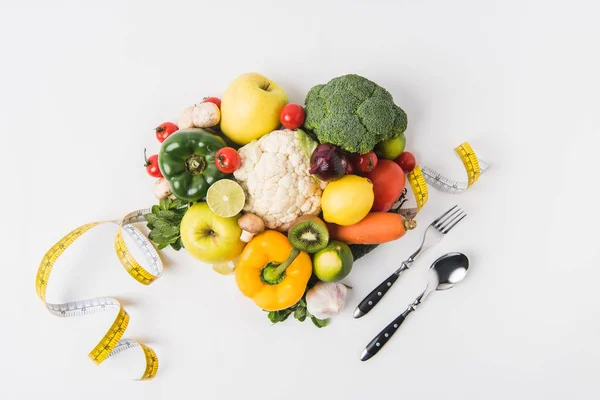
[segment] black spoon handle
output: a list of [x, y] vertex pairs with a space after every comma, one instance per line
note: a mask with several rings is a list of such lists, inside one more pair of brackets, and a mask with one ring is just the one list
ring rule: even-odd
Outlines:
[[393, 273], [384, 281], [365, 297], [359, 304], [356, 309], [354, 313], [354, 318], [359, 318], [363, 316], [372, 310], [378, 303], [397, 280], [400, 274]]
[[411, 305], [404, 312], [395, 319], [387, 326], [367, 345], [365, 349], [361, 355], [361, 361], [365, 361], [369, 359], [375, 355], [388, 341], [402, 324], [407, 316], [415, 309]]

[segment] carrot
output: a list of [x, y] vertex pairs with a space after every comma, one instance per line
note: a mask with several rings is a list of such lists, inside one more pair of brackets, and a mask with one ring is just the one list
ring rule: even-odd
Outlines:
[[407, 231], [416, 228], [416, 221], [406, 219], [399, 214], [387, 212], [371, 212], [362, 220], [354, 225], [344, 226], [328, 223], [328, 227], [331, 238], [350, 244], [380, 244], [392, 241], [401, 238]]

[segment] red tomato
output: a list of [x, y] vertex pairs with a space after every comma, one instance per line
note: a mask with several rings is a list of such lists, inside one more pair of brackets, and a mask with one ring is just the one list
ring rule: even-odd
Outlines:
[[413, 154], [409, 152], [404, 152], [394, 160], [402, 169], [407, 175], [409, 173], [415, 168], [416, 164], [416, 160]]
[[405, 186], [405, 175], [401, 168], [394, 162], [389, 160], [381, 159], [378, 163], [377, 167], [371, 172], [364, 175], [373, 183], [374, 197], [374, 203], [371, 210], [377, 212], [385, 212], [389, 211], [394, 203], [400, 198]]
[[219, 109], [221, 108], [221, 101], [219, 98], [215, 97], [208, 97], [203, 100], [203, 104], [205, 102], [211, 102], [215, 104], [216, 104]]
[[146, 149], [144, 149], [144, 153], [145, 165], [147, 173], [151, 176], [157, 178], [162, 178], [163, 176], [158, 165], [158, 154], [155, 154], [149, 157], [146, 157]]
[[280, 115], [280, 121], [283, 126], [288, 129], [296, 129], [302, 126], [304, 122], [305, 118], [305, 113], [303, 108], [300, 104], [289, 103], [282, 108]]
[[168, 137], [173, 133], [178, 130], [178, 126], [173, 123], [169, 122], [165, 122], [156, 127], [155, 129], [157, 140], [161, 143]]
[[227, 174], [231, 174], [241, 166], [241, 160], [240, 156], [236, 150], [230, 147], [225, 147], [218, 150], [215, 156], [215, 163], [218, 169], [222, 172]]
[[367, 173], [372, 171], [377, 167], [378, 159], [373, 150], [365, 154], [356, 154], [352, 156], [352, 163], [355, 169], [360, 173]]

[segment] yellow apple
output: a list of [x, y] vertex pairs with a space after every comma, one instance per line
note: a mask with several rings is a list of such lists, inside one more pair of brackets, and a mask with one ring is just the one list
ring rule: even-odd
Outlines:
[[237, 223], [238, 217], [225, 218], [217, 215], [210, 209], [206, 202], [201, 202], [195, 204], [188, 209], [181, 222], [180, 228], [181, 238], [186, 251], [196, 258], [207, 263], [216, 263], [230, 260], [238, 256], [246, 244], [240, 240], [241, 230]]
[[247, 73], [238, 77], [230, 83], [222, 98], [221, 105], [221, 115], [220, 128], [224, 134], [237, 144], [244, 145], [269, 133], [278, 128], [280, 124], [279, 120], [281, 109], [288, 103], [288, 97], [284, 90], [274, 82], [258, 73]]

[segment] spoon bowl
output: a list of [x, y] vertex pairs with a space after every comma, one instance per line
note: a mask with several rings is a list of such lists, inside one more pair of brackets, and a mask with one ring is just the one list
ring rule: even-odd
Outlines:
[[436, 290], [440, 291], [449, 289], [462, 281], [468, 272], [469, 266], [469, 259], [462, 253], [455, 252], [453, 253], [449, 253], [437, 259], [430, 267], [428, 279], [428, 287], [432, 290]]

